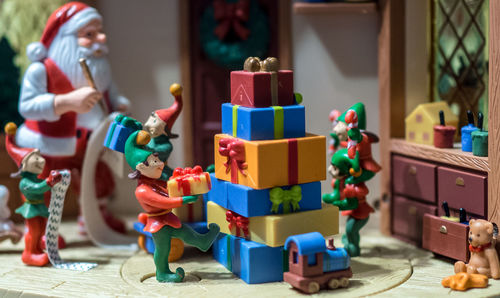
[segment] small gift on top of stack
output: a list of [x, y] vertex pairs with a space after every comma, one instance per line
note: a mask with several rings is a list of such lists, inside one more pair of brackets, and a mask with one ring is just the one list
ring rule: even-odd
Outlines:
[[231, 103], [222, 104], [222, 134], [215, 135], [215, 173], [211, 174], [212, 188], [205, 196], [207, 203], [207, 223], [217, 223], [221, 228], [221, 233], [213, 247], [214, 258], [247, 283], [263, 283], [283, 280], [283, 272], [287, 270], [288, 259], [283, 247], [287, 236], [317, 231], [326, 236], [338, 234], [338, 207], [322, 207], [320, 181], [326, 179], [326, 137], [305, 133], [305, 108], [298, 104], [299, 95], [293, 93], [293, 70], [279, 70], [279, 61], [275, 58], [260, 59], [252, 57], [245, 61], [244, 70], [231, 72]]

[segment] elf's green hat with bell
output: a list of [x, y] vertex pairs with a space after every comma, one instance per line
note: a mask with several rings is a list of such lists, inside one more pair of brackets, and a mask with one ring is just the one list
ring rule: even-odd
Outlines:
[[144, 150], [144, 146], [148, 144], [151, 138], [148, 132], [143, 130], [139, 130], [131, 134], [127, 139], [124, 150], [125, 158], [130, 167], [135, 170], [137, 165], [146, 161], [149, 156], [153, 153], [145, 149]]
[[347, 111], [351, 110], [351, 109], [355, 111], [357, 115], [358, 119], [358, 128], [361, 130], [366, 130], [366, 116], [365, 107], [363, 103], [356, 103], [351, 107], [347, 110], [345, 111], [339, 116], [338, 121], [341, 121], [345, 123], [345, 118]]

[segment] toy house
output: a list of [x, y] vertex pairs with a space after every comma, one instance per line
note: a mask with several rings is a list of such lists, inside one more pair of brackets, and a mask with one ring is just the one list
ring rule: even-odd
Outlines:
[[418, 105], [405, 119], [405, 137], [408, 142], [421, 144], [432, 145], [434, 137], [434, 126], [439, 124], [439, 111], [444, 111], [445, 118], [447, 123], [445, 124], [457, 127], [458, 125], [458, 118], [451, 110], [446, 102], [433, 102], [431, 103], [426, 103]]

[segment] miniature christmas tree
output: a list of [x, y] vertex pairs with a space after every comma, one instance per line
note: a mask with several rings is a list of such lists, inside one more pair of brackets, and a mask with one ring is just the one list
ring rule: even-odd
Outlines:
[[16, 54], [14, 50], [11, 47], [8, 40], [4, 37], [0, 41], [0, 103], [2, 107], [0, 111], [0, 125], [4, 126], [7, 122], [12, 121], [18, 124], [22, 123], [22, 119], [18, 112], [19, 82], [19, 68], [14, 65], [14, 58]]

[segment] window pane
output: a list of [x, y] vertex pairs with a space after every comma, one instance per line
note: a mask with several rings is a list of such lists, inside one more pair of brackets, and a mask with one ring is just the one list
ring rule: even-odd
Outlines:
[[[488, 111], [488, 42], [489, 0], [432, 0], [432, 13], [434, 17], [432, 29], [432, 58], [433, 64], [431, 70], [433, 72], [431, 85], [433, 100], [440, 101], [445, 101], [452, 105], [457, 107], [460, 118], [460, 127], [467, 122], [466, 112], [469, 108], [475, 113], [482, 111], [486, 116]], [[487, 129], [487, 117], [484, 125]]]

